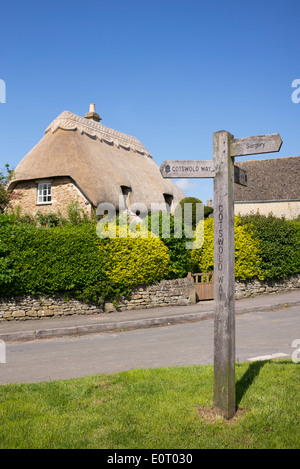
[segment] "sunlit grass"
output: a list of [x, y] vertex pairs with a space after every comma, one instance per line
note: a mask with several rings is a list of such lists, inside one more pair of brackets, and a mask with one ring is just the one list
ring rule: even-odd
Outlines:
[[128, 448], [132, 449], [225, 448], [300, 448], [300, 410], [299, 406], [300, 366], [289, 361], [262, 362], [236, 364], [236, 387], [237, 413], [234, 419], [227, 421], [213, 413], [213, 366], [199, 366], [129, 371], [110, 375], [103, 374], [86, 378], [30, 384], [17, 384], [0, 386], [0, 448]]

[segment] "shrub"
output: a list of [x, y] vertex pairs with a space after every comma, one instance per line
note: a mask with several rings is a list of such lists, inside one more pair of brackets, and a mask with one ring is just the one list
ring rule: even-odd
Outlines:
[[[252, 231], [245, 226], [241, 226], [241, 221], [239, 217], [235, 217], [235, 275], [237, 279], [244, 280], [255, 277], [263, 279], [263, 274], [261, 268], [260, 248], [259, 241], [255, 239]], [[214, 263], [214, 222], [213, 218], [207, 218], [204, 222], [205, 226], [204, 237], [204, 243], [201, 249], [192, 250], [191, 256], [192, 268], [193, 272], [209, 272], [213, 271]]]
[[54, 212], [47, 213], [43, 213], [39, 210], [33, 215], [26, 213], [22, 213], [22, 205], [15, 205], [14, 207], [10, 207], [6, 210], [5, 215], [10, 215], [14, 221], [14, 223], [30, 223], [42, 226], [48, 227], [63, 226], [67, 224], [76, 225], [83, 223], [84, 224], [91, 223], [95, 224], [95, 219], [89, 217], [85, 211], [81, 208], [78, 200], [73, 200], [67, 207], [67, 217], [63, 217], [60, 211], [53, 213]]
[[127, 294], [132, 289], [138, 285], [155, 283], [167, 277], [171, 269], [171, 263], [168, 249], [158, 237], [151, 237], [151, 233], [144, 227], [129, 233], [126, 226], [120, 227], [109, 227], [115, 231], [117, 237], [108, 238], [99, 242], [99, 249], [101, 253], [105, 252], [107, 256], [107, 262], [105, 270], [107, 276], [112, 285], [114, 290], [118, 295], [122, 294], [122, 289], [127, 289]]
[[52, 213], [43, 214], [39, 211], [38, 211], [35, 218], [38, 223], [42, 226], [52, 227], [60, 225], [61, 221], [62, 218], [60, 214]]
[[[192, 206], [192, 227], [195, 228], [197, 223], [196, 217], [197, 213], [196, 208], [197, 204], [202, 204], [202, 200], [192, 197], [187, 197], [183, 199], [182, 199], [178, 205], [175, 210], [175, 216], [176, 214], [176, 210], [182, 210], [182, 217], [184, 220], [184, 205], [187, 204], [191, 204]], [[204, 218], [206, 218], [213, 212], [213, 208], [212, 207], [204, 206]]]
[[296, 273], [300, 272], [300, 225], [296, 221], [286, 220], [284, 217], [280, 218], [276, 217], [271, 214], [267, 216], [261, 215], [257, 213], [242, 217], [241, 220], [242, 225], [251, 228], [255, 237], [260, 242], [261, 268], [265, 279], [277, 279], [292, 275]]
[[68, 220], [71, 224], [76, 225], [77, 225], [81, 223], [87, 223], [90, 221], [88, 216], [80, 206], [79, 202], [78, 200], [74, 200], [68, 205], [67, 210], [68, 216]]
[[[185, 235], [182, 222], [175, 230], [175, 225], [174, 216], [160, 213], [156, 213], [149, 216], [144, 222], [150, 232], [150, 229], [154, 235], [160, 238], [168, 249], [171, 263], [171, 269], [168, 275], [168, 278], [182, 278], [186, 276], [191, 267], [191, 261], [190, 250], [186, 249], [186, 243], [189, 239]], [[178, 230], [176, 234], [176, 229]]]

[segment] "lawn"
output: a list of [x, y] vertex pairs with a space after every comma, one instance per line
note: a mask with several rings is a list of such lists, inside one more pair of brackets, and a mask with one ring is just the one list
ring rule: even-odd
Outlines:
[[21, 448], [53, 448], [146, 449], [248, 448], [300, 448], [300, 410], [299, 406], [300, 366], [290, 361], [271, 361], [236, 364], [236, 387], [237, 415], [228, 422], [212, 412], [213, 392], [213, 365], [140, 370], [133, 370], [112, 375], [105, 374], [77, 379], [29, 384], [16, 384], [0, 386], [0, 449]]

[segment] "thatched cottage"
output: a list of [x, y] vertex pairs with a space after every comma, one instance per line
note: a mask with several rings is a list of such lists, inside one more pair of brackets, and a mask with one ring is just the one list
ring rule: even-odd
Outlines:
[[247, 161], [238, 161], [238, 166], [248, 173], [248, 186], [235, 185], [235, 214], [239, 214], [243, 215], [258, 211], [265, 216], [272, 212], [272, 214], [279, 217], [284, 216], [288, 219], [293, 219], [300, 215], [300, 156], [295, 157], [291, 157], [267, 159]]
[[65, 217], [69, 204], [77, 199], [80, 207], [91, 216], [100, 204], [105, 203], [113, 204], [117, 211], [125, 210], [138, 203], [146, 207], [149, 212], [153, 203], [172, 211], [179, 201], [185, 196], [174, 182], [163, 179], [158, 166], [144, 146], [135, 138], [102, 125], [94, 105], [90, 105], [90, 110], [83, 118], [68, 111], [62, 112], [47, 128], [43, 137], [31, 151], [23, 158], [14, 171], [14, 178], [10, 187], [17, 191], [22, 198], [14, 204], [20, 204], [24, 213], [34, 214], [38, 211], [45, 213], [60, 212]]

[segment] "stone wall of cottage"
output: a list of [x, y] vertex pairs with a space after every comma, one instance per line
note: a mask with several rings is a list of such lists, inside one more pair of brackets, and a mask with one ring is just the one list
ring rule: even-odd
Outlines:
[[60, 212], [63, 217], [67, 217], [67, 210], [69, 205], [74, 201], [78, 201], [80, 207], [89, 217], [92, 212], [92, 206], [72, 181], [72, 179], [68, 177], [59, 177], [55, 178], [50, 178], [46, 180], [51, 182], [52, 198], [51, 203], [43, 204], [37, 204], [38, 192], [38, 182], [42, 182], [42, 180], [32, 181], [24, 181], [17, 184], [14, 190], [19, 196], [19, 198], [12, 201], [11, 203], [12, 209], [18, 205], [22, 207], [22, 214], [29, 214], [34, 216], [39, 210], [42, 214], [55, 213]]

